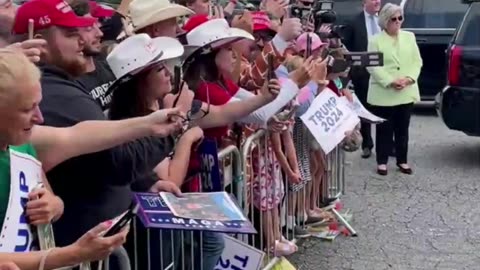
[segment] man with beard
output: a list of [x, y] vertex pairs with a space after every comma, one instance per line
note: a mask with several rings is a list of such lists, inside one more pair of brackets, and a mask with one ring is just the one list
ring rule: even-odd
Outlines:
[[[103, 110], [107, 110], [111, 101], [111, 92], [108, 94], [108, 89], [115, 79], [115, 78], [104, 58], [101, 54], [101, 41], [103, 34], [99, 27], [98, 22], [91, 27], [87, 27], [79, 29], [79, 32], [85, 42], [83, 52], [86, 63], [86, 73], [78, 78], [77, 81], [84, 86], [92, 97], [99, 103]], [[90, 3], [86, 0], [71, 1], [72, 10], [73, 9], [77, 16], [89, 18], [92, 18], [90, 11]]]
[[[64, 246], [70, 244], [95, 225], [118, 216], [128, 208], [131, 202], [131, 183], [139, 190], [170, 191], [179, 191], [171, 182], [158, 180], [152, 169], [162, 160], [150, 154], [150, 150], [157, 147], [155, 138], [148, 137], [104, 151], [74, 158], [62, 163], [50, 171], [47, 176], [55, 194], [63, 199], [65, 206], [64, 216], [53, 225], [57, 246]], [[31, 0], [18, 9], [13, 28], [14, 36], [18, 41], [27, 40], [29, 20], [34, 20], [34, 37], [46, 39], [47, 45], [43, 47], [39, 66], [42, 72], [41, 82], [43, 98], [40, 107], [43, 113], [45, 126], [68, 127], [87, 120], [107, 120], [100, 106], [89, 94], [87, 90], [74, 79], [86, 72], [87, 62], [83, 53], [85, 43], [78, 29], [86, 27], [94, 27], [95, 18], [77, 17], [67, 2], [60, 0]], [[167, 135], [178, 129], [179, 123], [173, 122], [162, 125], [162, 135]]]

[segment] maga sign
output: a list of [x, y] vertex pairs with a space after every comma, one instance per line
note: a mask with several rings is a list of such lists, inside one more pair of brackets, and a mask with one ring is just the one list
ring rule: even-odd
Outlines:
[[345, 137], [345, 132], [353, 130], [354, 128], [360, 121], [358, 117], [351, 109], [346, 106], [334, 92], [328, 89], [324, 89], [315, 99], [305, 114], [301, 115], [301, 119], [320, 145], [325, 153], [327, 154], [337, 146]]

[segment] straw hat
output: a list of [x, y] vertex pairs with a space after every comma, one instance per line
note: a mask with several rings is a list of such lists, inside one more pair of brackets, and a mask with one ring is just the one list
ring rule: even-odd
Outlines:
[[184, 52], [183, 46], [175, 39], [167, 37], [160, 37], [152, 39], [148, 34], [138, 34], [129, 37], [115, 47], [107, 57], [107, 61], [112, 71], [115, 76], [116, 80], [111, 86], [112, 90], [120, 84], [128, 81], [141, 72], [157, 64], [180, 57]]
[[130, 17], [134, 27], [134, 31], [137, 31], [145, 27], [156, 23], [162, 21], [178, 17], [190, 15], [194, 14], [194, 12], [186, 7], [181, 5], [171, 3], [167, 0], [135, 0], [130, 3], [129, 7]]
[[225, 19], [212, 19], [208, 20], [208, 18], [201, 16], [193, 16], [186, 24], [184, 28], [187, 32], [186, 36], [187, 46], [185, 46], [185, 58], [187, 58], [193, 54], [200, 53], [207, 53], [214, 49], [219, 48], [227, 44], [243, 39], [247, 39], [254, 40], [254, 38], [251, 34], [244, 30], [230, 27], [228, 23]]

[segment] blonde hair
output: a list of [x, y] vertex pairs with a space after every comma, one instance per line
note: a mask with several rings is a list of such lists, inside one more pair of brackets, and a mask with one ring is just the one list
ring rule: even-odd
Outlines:
[[303, 57], [295, 55], [293, 56], [288, 56], [284, 63], [286, 68], [287, 68], [288, 72], [291, 72], [301, 67], [304, 61]]
[[401, 6], [394, 4], [390, 3], [386, 3], [379, 13], [378, 18], [378, 23], [381, 29], [385, 30], [389, 21], [392, 17], [392, 16], [398, 12], [403, 16], [403, 10]]
[[4, 103], [3, 102], [10, 97], [15, 86], [21, 83], [25, 85], [31, 84], [32, 85], [39, 82], [41, 75], [40, 70], [22, 53], [18, 51], [10, 49], [0, 49], [0, 102]]

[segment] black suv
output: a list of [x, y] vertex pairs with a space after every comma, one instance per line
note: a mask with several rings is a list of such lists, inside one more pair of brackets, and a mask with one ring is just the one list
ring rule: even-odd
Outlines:
[[415, 33], [416, 38], [423, 61], [423, 66], [418, 81], [420, 90], [421, 100], [430, 102], [434, 101], [436, 94], [440, 92], [446, 83], [445, 79], [447, 71], [446, 55], [445, 53], [454, 34], [457, 27], [464, 16], [468, 6], [460, 0], [402, 0], [401, 4], [404, 8], [405, 18], [403, 25], [403, 29]]
[[448, 65], [447, 86], [436, 96], [436, 107], [438, 113], [448, 128], [461, 131], [469, 135], [476, 136], [480, 136], [480, 32], [478, 28], [480, 25], [480, 0], [475, 1], [469, 1], [470, 5], [452, 40], [447, 52]]

